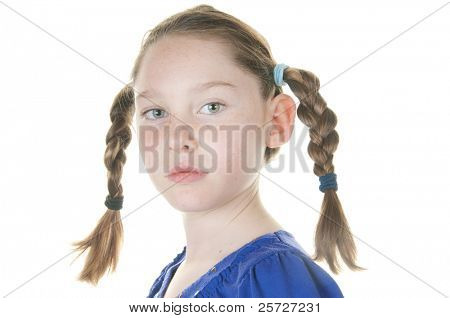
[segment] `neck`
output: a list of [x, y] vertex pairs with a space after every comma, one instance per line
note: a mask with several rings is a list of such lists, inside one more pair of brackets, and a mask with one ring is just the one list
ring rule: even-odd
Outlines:
[[191, 264], [194, 265], [207, 262], [216, 262], [220, 260], [230, 252], [235, 250], [247, 242], [260, 235], [282, 228], [267, 212], [263, 206], [259, 195], [258, 178], [247, 188], [232, 199], [221, 206], [207, 211], [183, 213], [183, 220], [186, 236], [186, 254], [184, 262], [187, 265]]

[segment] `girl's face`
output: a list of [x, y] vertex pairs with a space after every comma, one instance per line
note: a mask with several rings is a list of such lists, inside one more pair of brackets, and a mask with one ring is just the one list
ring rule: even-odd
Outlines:
[[[186, 36], [171, 36], [162, 39], [148, 49], [143, 59], [135, 83], [135, 100], [140, 154], [146, 171], [157, 188], [173, 207], [181, 211], [201, 211], [213, 209], [229, 201], [252, 184], [258, 176], [259, 169], [264, 165], [265, 135], [263, 125], [269, 118], [265, 111], [266, 102], [261, 99], [257, 79], [233, 64], [228, 47], [223, 43]], [[178, 165], [184, 166], [189, 165], [208, 173], [203, 178], [190, 182], [176, 183], [167, 177], [171, 169]], [[212, 84], [219, 81], [229, 84]], [[190, 149], [183, 148], [186, 144]]]

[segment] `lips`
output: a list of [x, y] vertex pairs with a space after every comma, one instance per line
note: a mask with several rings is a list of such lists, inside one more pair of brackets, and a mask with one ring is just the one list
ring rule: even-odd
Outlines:
[[191, 166], [175, 166], [175, 167], [171, 169], [169, 175], [171, 174], [183, 172], [194, 172], [201, 173], [202, 171]]
[[204, 178], [207, 174], [208, 173], [190, 166], [176, 166], [170, 170], [170, 173], [166, 176], [172, 181], [178, 183], [182, 183], [184, 184], [193, 182]]

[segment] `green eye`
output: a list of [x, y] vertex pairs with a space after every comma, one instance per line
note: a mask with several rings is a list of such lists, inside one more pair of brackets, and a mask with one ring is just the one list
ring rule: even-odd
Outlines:
[[[164, 114], [165, 112], [165, 111], [161, 109], [155, 108], [146, 111], [142, 113], [142, 117], [145, 117], [145, 119], [155, 120], [161, 118], [165, 117], [166, 116], [161, 116], [163, 112]], [[151, 116], [149, 115], [146, 114], [151, 114]]]
[[223, 108], [225, 108], [225, 105], [218, 102], [211, 102], [202, 107], [202, 110], [205, 109], [207, 113], [205, 114], [212, 114], [217, 113], [221, 111], [220, 109]]

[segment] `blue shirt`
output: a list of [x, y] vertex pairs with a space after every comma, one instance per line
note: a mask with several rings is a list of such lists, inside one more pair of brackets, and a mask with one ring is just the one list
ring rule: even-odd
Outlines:
[[[332, 277], [322, 268], [312, 260], [295, 239], [293, 235], [285, 230], [279, 230], [274, 232], [262, 235], [244, 245], [224, 258], [180, 293], [179, 297], [188, 298], [312, 298], [338, 298], [343, 297], [341, 290]], [[167, 265], [163, 269], [151, 288], [147, 298], [162, 298], [172, 277], [185, 256], [186, 245], [183, 250]]]

